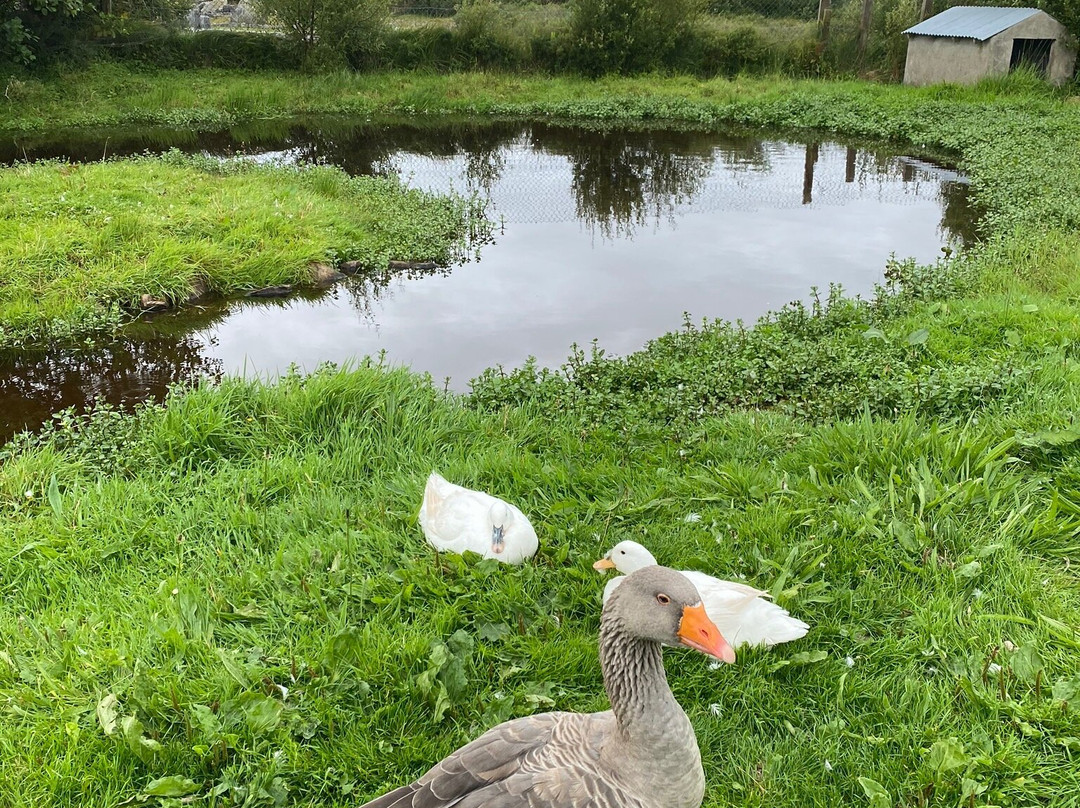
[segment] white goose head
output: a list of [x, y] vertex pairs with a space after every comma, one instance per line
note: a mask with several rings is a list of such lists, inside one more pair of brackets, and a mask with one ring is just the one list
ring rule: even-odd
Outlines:
[[593, 564], [594, 568], [601, 571], [613, 569], [624, 575], [628, 575], [645, 567], [658, 565], [655, 558], [643, 545], [631, 540], [625, 540], [615, 545], [604, 557]]

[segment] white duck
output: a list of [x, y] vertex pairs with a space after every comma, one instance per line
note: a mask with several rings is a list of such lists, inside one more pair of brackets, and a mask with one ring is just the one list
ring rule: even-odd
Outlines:
[[428, 542], [438, 550], [459, 553], [469, 550], [505, 563], [519, 564], [534, 555], [538, 548], [537, 534], [526, 516], [516, 507], [498, 498], [451, 483], [433, 471], [427, 481], [423, 500], [419, 513], [419, 520]]
[[[770, 597], [769, 593], [740, 583], [723, 580], [695, 571], [681, 571], [697, 587], [708, 615], [733, 648], [742, 645], [761, 645], [770, 646], [802, 638], [809, 629], [808, 624], [791, 616], [785, 609], [764, 599]], [[601, 571], [613, 568], [624, 575], [613, 578], [606, 584], [603, 597], [605, 604], [615, 588], [625, 580], [624, 576], [646, 567], [656, 565], [656, 559], [643, 545], [627, 539], [619, 543], [600, 560], [594, 563], [594, 568]]]

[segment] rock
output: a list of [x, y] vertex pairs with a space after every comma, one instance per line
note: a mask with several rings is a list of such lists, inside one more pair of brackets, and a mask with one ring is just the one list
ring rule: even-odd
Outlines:
[[159, 298], [149, 294], [142, 294], [140, 297], [140, 307], [142, 311], [150, 312], [165, 311], [172, 307], [168, 299]]
[[346, 278], [345, 274], [339, 271], [328, 264], [319, 262], [314, 262], [309, 265], [312, 281], [317, 286], [329, 286]]
[[188, 26], [195, 30], [203, 30], [211, 28], [258, 28], [265, 27], [266, 23], [256, 12], [249, 0], [201, 0], [193, 4], [186, 17]]
[[247, 297], [266, 298], [283, 297], [292, 293], [293, 289], [293, 285], [282, 285], [278, 286], [266, 287], [249, 291], [246, 295]]
[[187, 305], [197, 303], [209, 294], [209, 285], [205, 279], [201, 277], [197, 277], [193, 280], [191, 290], [187, 296], [183, 299], [182, 304]]
[[425, 271], [437, 269], [437, 264], [431, 261], [417, 262], [409, 261], [389, 260], [389, 268], [393, 270], [420, 270]]
[[338, 265], [338, 270], [346, 275], [353, 275], [358, 273], [363, 267], [360, 261], [345, 261]]

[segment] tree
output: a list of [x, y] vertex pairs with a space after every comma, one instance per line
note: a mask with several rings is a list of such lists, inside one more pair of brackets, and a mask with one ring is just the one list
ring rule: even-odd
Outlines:
[[306, 66], [317, 67], [349, 63], [355, 66], [373, 59], [380, 49], [389, 14], [389, 0], [256, 0], [256, 5], [263, 16], [282, 25], [288, 35], [300, 47]]
[[0, 5], [0, 64], [14, 64], [27, 65], [38, 62], [63, 60], [78, 55], [81, 48], [96, 34], [100, 34], [102, 26], [116, 28], [116, 21], [138, 21], [160, 23], [172, 22], [188, 10], [189, 0], [4, 0]]
[[0, 14], [0, 63], [29, 64], [43, 57], [61, 58], [70, 54], [79, 39], [88, 32], [95, 8], [80, 0], [9, 0]]

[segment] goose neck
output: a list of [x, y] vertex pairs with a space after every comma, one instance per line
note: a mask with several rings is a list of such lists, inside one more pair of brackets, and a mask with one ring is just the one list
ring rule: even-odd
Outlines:
[[622, 629], [617, 619], [605, 613], [601, 621], [600, 644], [600, 660], [605, 688], [621, 731], [631, 738], [642, 738], [644, 733], [653, 734], [658, 727], [669, 723], [671, 719], [685, 715], [675, 699], [667, 682], [660, 644], [631, 636]]

